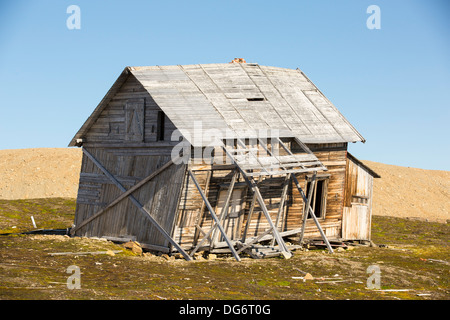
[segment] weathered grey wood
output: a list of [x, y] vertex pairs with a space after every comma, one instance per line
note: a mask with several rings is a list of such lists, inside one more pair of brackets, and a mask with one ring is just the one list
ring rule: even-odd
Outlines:
[[[288, 259], [292, 257], [292, 254], [286, 246], [283, 240], [280, 236], [278, 232], [273, 223], [262, 196], [257, 185], [252, 177], [248, 177], [245, 171], [242, 170], [239, 166], [234, 160], [233, 156], [229, 154], [225, 146], [223, 146], [223, 149], [240, 171], [251, 189], [256, 195], [257, 200], [270, 226], [273, 231], [274, 236], [278, 244], [282, 250], [281, 251], [284, 257]], [[240, 139], [238, 139], [238, 142], [245, 147], [246, 147]]]
[[115, 254], [123, 252], [123, 250], [110, 250], [106, 251], [102, 251], [86, 252], [63, 252], [53, 253], [49, 253], [50, 256], [56, 256], [75, 255], [93, 255], [106, 254], [110, 254], [111, 252]]
[[[257, 194], [253, 193], [251, 204], [249, 211], [245, 228], [243, 233], [242, 240], [244, 243], [246, 240], [246, 238], [250, 224], [257, 199], [256, 200], [256, 195]], [[258, 183], [262, 181], [262, 177], [261, 175], [258, 179]]]
[[[234, 188], [234, 186], [239, 175], [239, 171], [235, 171], [232, 178], [229, 188], [228, 187], [226, 198], [220, 215], [219, 218], [220, 223], [224, 223], [223, 222], [226, 218], [228, 214], [229, 205]], [[214, 243], [218, 241], [218, 237], [217, 228], [213, 233], [212, 237], [211, 248], [211, 250], [214, 246]]]
[[304, 237], [304, 232], [306, 224], [308, 214], [311, 203], [312, 195], [313, 195], [313, 191], [316, 181], [316, 172], [314, 172], [311, 182], [310, 189], [308, 193], [308, 197], [307, 200], [303, 214], [302, 224], [300, 238], [299, 237], [299, 242], [301, 245]]
[[[287, 194], [288, 189], [291, 178], [290, 179], [291, 174], [290, 173], [286, 175], [286, 177], [284, 183], [280, 200], [279, 208], [277, 214], [275, 223], [275, 227], [278, 228], [279, 223], [281, 216], [284, 211], [285, 205], [285, 201]], [[274, 243], [275, 239], [274, 238], [271, 244], [273, 247]]]
[[[203, 231], [202, 230], [199, 225], [203, 216], [204, 216], [205, 209], [206, 207], [205, 202], [202, 202], [199, 214], [196, 218], [195, 227], [196, 225], [196, 230], [194, 234], [194, 238], [192, 244], [196, 245], [199, 235], [199, 231]], [[205, 195], [208, 195], [210, 182], [211, 178], [213, 174], [213, 170], [209, 170], [207, 174], [206, 184], [205, 187], [205, 192], [204, 190]]]
[[[131, 201], [145, 217], [147, 217], [152, 224], [162, 234], [183, 256], [186, 260], [191, 261], [192, 259], [164, 229], [160, 225], [142, 205], [139, 201], [130, 194], [128, 196]], [[106, 170], [100, 162], [84, 148], [83, 149], [83, 153], [103, 172], [124, 194], [127, 190], [117, 181], [113, 175]]]
[[248, 242], [241, 243], [244, 245], [236, 252], [239, 253], [248, 248], [254, 243], [257, 242], [272, 231], [272, 229], [271, 228], [267, 229], [267, 230], [257, 237]]
[[217, 225], [217, 226], [222, 234], [222, 235], [227, 243], [233, 255], [237, 261], [241, 260], [239, 256], [233, 246], [233, 245], [227, 235], [216, 215], [214, 210], [202, 190], [194, 174], [191, 169], [188, 169], [188, 171], [201, 196], [207, 207], [209, 211], [211, 216]]
[[[333, 253], [333, 250], [320, 224], [316, 217], [314, 212], [310, 205], [310, 203], [306, 197], [294, 173], [292, 177], [298, 189], [300, 194], [302, 197], [304, 202], [309, 204], [306, 208], [307, 211], [309, 210], [310, 213], [323, 239], [326, 244], [328, 249], [330, 253]], [[297, 143], [307, 152], [311, 152], [311, 150], [302, 142], [298, 139], [294, 138]], [[292, 155], [292, 151], [280, 140], [282, 139], [277, 138], [278, 141], [285, 151]], [[303, 215], [307, 216], [307, 212]], [[306, 226], [304, 222], [303, 227]], [[304, 216], [304, 221], [306, 222], [305, 218]], [[315, 179], [315, 175], [314, 173], [314, 177]]]
[[[314, 221], [330, 253], [333, 253], [333, 250], [316, 216], [312, 208], [309, 205], [309, 210], [310, 214]], [[305, 203], [308, 201], [295, 175], [291, 175]]]
[[100, 216], [108, 210], [137, 190], [156, 176], [172, 165], [172, 164], [182, 157], [178, 157], [175, 159], [169, 161], [160, 168], [142, 180], [134, 186], [122, 194], [112, 202], [104, 208], [78, 225], [73, 228], [69, 234], [74, 235], [76, 231]]

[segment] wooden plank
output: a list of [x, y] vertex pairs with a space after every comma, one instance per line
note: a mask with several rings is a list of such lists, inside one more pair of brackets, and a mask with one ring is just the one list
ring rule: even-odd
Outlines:
[[[233, 192], [234, 186], [239, 175], [239, 171], [235, 171], [232, 178], [230, 185], [228, 189], [225, 201], [220, 215], [219, 220], [222, 223], [227, 216], [228, 215], [228, 211], [229, 205], [231, 198]], [[215, 230], [212, 236], [211, 249], [214, 248], [214, 243], [219, 240], [218, 239], [218, 235], [217, 230]]]
[[311, 206], [311, 201], [313, 193], [313, 191], [316, 181], [316, 172], [314, 172], [311, 182], [310, 189], [308, 193], [308, 196], [307, 201], [305, 207], [306, 209], [303, 214], [303, 219], [302, 223], [301, 232], [299, 240], [300, 245], [301, 244], [303, 240], [305, 227], [310, 206]]
[[[131, 195], [127, 195], [131, 201], [138, 209], [151, 223], [177, 250], [181, 253], [186, 260], [191, 261], [192, 259], [172, 238], [159, 224], [144, 207], [140, 204], [138, 200]], [[127, 190], [115, 179], [115, 177], [104, 168], [101, 163], [98, 162], [97, 159], [84, 148], [83, 149], [83, 153], [114, 183], [124, 194]]]
[[233, 245], [228, 237], [216, 215], [214, 210], [202, 190], [194, 174], [191, 169], [187, 169], [192, 179], [204, 201], [209, 211], [211, 216], [217, 225], [217, 226], [222, 234], [222, 235], [227, 243], [233, 255], [237, 261], [241, 260], [239, 256], [233, 246]]
[[257, 242], [272, 231], [272, 229], [270, 228], [268, 229], [260, 235], [259, 235], [250, 241], [248, 242], [244, 242], [242, 247], [236, 252], [239, 253], [250, 247], [253, 243]]
[[[275, 227], [278, 228], [279, 223], [281, 216], [284, 211], [285, 206], [284, 206], [287, 193], [289, 185], [290, 179], [291, 174], [287, 174], [285, 179], [282, 191], [279, 207], [275, 223]], [[274, 244], [274, 240], [275, 240], [274, 238], [271, 244], [273, 246]]]
[[[252, 217], [254, 210], [256, 202], [256, 195], [257, 194], [253, 193], [251, 204], [247, 218], [247, 220], [245, 228], [243, 233], [242, 240], [244, 243], [246, 240], [246, 236], [248, 232], [248, 228], [249, 228]], [[262, 176], [260, 176], [258, 182], [258, 183], [262, 181]]]
[[[325, 242], [330, 253], [333, 253], [333, 250], [323, 230], [320, 225], [319, 221], [318, 221], [312, 208], [309, 205], [309, 211], [324, 241]], [[295, 175], [292, 175], [292, 177], [301, 195], [302, 195], [303, 201], [307, 202], [308, 201], [305, 196], [303, 191]], [[305, 215], [307, 215], [306, 212]]]

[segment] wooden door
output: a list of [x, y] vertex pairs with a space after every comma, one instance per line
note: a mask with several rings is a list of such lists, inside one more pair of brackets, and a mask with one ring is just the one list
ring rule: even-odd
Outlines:
[[370, 211], [367, 205], [356, 205], [356, 204], [351, 207], [344, 207], [343, 215], [342, 232], [342, 238], [349, 240], [370, 240]]

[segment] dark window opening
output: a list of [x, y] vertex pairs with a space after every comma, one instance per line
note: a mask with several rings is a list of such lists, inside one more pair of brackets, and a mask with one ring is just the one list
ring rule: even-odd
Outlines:
[[164, 139], [165, 131], [164, 133], [165, 125], [165, 116], [164, 112], [160, 111], [158, 111], [157, 122], [157, 140], [159, 141], [163, 141]]
[[248, 101], [265, 101], [265, 98], [247, 98]]
[[[316, 180], [316, 182], [313, 191], [310, 205], [314, 213], [317, 218], [325, 218], [326, 206], [327, 183], [326, 179]], [[310, 195], [308, 194], [311, 187], [311, 182], [308, 180], [306, 190], [306, 196]], [[307, 219], [313, 219], [310, 212], [308, 209], [308, 214]], [[304, 205], [306, 206], [306, 202]]]

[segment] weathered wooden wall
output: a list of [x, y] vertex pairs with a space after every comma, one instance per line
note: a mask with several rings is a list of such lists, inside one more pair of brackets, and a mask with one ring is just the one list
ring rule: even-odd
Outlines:
[[[140, 144], [147, 143], [147, 146], [157, 147], [161, 145], [165, 146], [170, 139], [173, 131], [176, 129], [172, 122], [166, 117], [164, 122], [165, 126], [164, 135], [164, 141], [157, 141], [157, 128], [158, 112], [162, 111], [149, 94], [133, 75], [129, 75], [127, 79], [102, 112], [98, 118], [86, 134], [84, 138], [86, 143], [96, 143], [123, 144], [125, 140], [128, 146], [135, 146]], [[158, 155], [158, 149], [154, 148], [153, 152]], [[142, 133], [142, 139], [138, 133], [140, 130]], [[143, 117], [137, 120], [134, 116]]]
[[[324, 219], [319, 219], [322, 227], [328, 237], [335, 238], [340, 237], [342, 215], [345, 178], [347, 143], [335, 144], [309, 145], [312, 151], [328, 169], [326, 173], [330, 175], [328, 182], [328, 191], [326, 199], [326, 211]], [[183, 247], [188, 248], [193, 244], [199, 227], [205, 232], [209, 231], [213, 221], [207, 209], [203, 208], [201, 196], [195, 186], [186, 174], [182, 192], [178, 215], [174, 231], [174, 237]], [[230, 184], [233, 174], [233, 168], [223, 166], [224, 170], [218, 170], [220, 166], [215, 166], [211, 172], [211, 165], [203, 164], [190, 164], [190, 168], [195, 171], [200, 185], [207, 195], [209, 201], [216, 211], [220, 212], [220, 207], [217, 203], [221, 186]], [[303, 208], [303, 201], [293, 182], [289, 187], [285, 211], [281, 217], [278, 226], [280, 231], [288, 231], [301, 227]], [[268, 177], [259, 183], [260, 190], [273, 221], [275, 222], [279, 207], [283, 184], [285, 176]], [[270, 227], [258, 203], [256, 203], [248, 231], [248, 237], [260, 234]], [[250, 190], [246, 189], [245, 196], [245, 210], [240, 224], [241, 228], [241, 234], [246, 224], [253, 194]], [[305, 237], [320, 237], [319, 231], [312, 220], [308, 219], [305, 231]], [[298, 174], [297, 177], [304, 191], [307, 179], [305, 174]], [[244, 183], [244, 179], [240, 176], [239, 183]], [[292, 151], [299, 151], [293, 146]], [[202, 232], [199, 239], [203, 237]]]
[[[168, 247], [168, 242], [155, 228], [145, 216], [133, 205], [129, 199], [124, 199], [116, 205], [108, 210], [99, 217], [77, 231], [76, 235], [105, 237], [136, 237], [137, 241], [146, 244]], [[164, 229], [170, 233], [172, 229], [179, 195], [185, 170], [185, 165], [172, 165], [132, 194]], [[88, 150], [127, 190], [170, 160], [170, 156], [137, 155], [130, 152], [125, 156], [120, 149], [89, 148]], [[114, 200], [122, 193], [95, 165], [91, 160], [84, 156], [82, 165], [75, 218], [75, 225], [79, 224], [106, 206]]]
[[[169, 140], [175, 128], [169, 119], [165, 119], [164, 141], [157, 139], [157, 121], [159, 109], [150, 96], [131, 74], [102, 112], [85, 136], [83, 147], [95, 157], [127, 190], [169, 161], [174, 143]], [[140, 243], [168, 247], [168, 242], [153, 226], [148, 219], [128, 199], [124, 199], [99, 217], [77, 231], [76, 235], [105, 237], [135, 237]], [[185, 170], [185, 165], [172, 165], [132, 194], [151, 214], [154, 219], [170, 234], [172, 232], [177, 205]], [[122, 193], [96, 166], [85, 154], [82, 161], [75, 219], [75, 225], [79, 224], [109, 204]]]
[[346, 239], [365, 240], [370, 240], [371, 233], [371, 229], [373, 181], [374, 178], [372, 174], [361, 164], [349, 157], [347, 161], [346, 180], [346, 184], [344, 196], [344, 210], [342, 237]]

